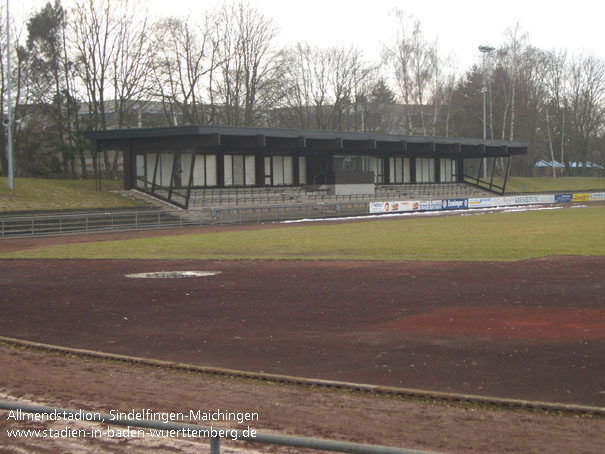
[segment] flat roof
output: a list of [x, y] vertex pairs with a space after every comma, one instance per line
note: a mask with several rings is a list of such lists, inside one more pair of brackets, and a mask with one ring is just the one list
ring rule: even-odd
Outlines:
[[217, 138], [217, 143], [221, 144], [220, 137], [245, 139], [250, 138], [258, 149], [264, 148], [267, 139], [287, 139], [296, 140], [299, 148], [307, 148], [307, 141], [335, 141], [341, 143], [340, 148], [345, 150], [349, 148], [348, 144], [354, 146], [364, 142], [370, 144], [368, 149], [375, 149], [400, 144], [444, 146], [448, 148], [467, 149], [475, 149], [477, 154], [486, 154], [486, 149], [491, 149], [493, 153], [487, 152], [488, 155], [498, 155], [521, 154], [527, 153], [528, 142], [474, 139], [470, 138], [459, 138], [370, 133], [298, 130], [270, 128], [241, 127], [198, 125], [196, 126], [184, 126], [148, 128], [119, 129], [96, 131], [86, 131], [83, 136], [90, 140], [105, 142], [142, 139], [173, 138], [203, 136], [213, 136]]

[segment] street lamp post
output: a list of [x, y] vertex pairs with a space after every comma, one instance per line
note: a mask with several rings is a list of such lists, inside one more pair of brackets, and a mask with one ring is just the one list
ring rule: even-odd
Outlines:
[[[478, 48], [482, 55], [482, 77], [483, 111], [483, 139], [485, 142], [487, 138], [486, 129], [486, 79], [485, 62], [485, 58], [486, 54], [492, 52], [496, 48], [488, 46], [482, 45]], [[485, 156], [483, 159], [483, 179], [487, 181], [487, 164]]]

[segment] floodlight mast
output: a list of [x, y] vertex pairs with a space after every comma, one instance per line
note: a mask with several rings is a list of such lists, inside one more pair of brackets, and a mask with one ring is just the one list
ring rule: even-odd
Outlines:
[[11, 52], [10, 41], [10, 23], [9, 4], [9, 0], [6, 0], [7, 27], [7, 118], [4, 122], [7, 129], [7, 150], [8, 172], [8, 187], [15, 196], [14, 168], [13, 167], [12, 126], [12, 108], [11, 85], [11, 73], [10, 56]]
[[[483, 109], [483, 139], [485, 142], [487, 138], [486, 129], [486, 91], [485, 56], [488, 53], [490, 53], [496, 49], [493, 47], [484, 45], [480, 45], [478, 49], [482, 54], [482, 87]], [[484, 180], [487, 180], [487, 164], [485, 156], [483, 159], [483, 176]]]

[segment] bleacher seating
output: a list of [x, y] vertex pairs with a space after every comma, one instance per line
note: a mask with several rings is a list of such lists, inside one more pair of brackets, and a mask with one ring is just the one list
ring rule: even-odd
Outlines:
[[364, 201], [427, 200], [449, 198], [482, 197], [494, 196], [492, 193], [472, 185], [464, 183], [450, 183], [430, 184], [425, 183], [421, 184], [376, 185], [375, 194], [353, 195], [330, 195], [327, 187], [316, 187], [312, 189], [301, 187], [285, 187], [209, 188], [192, 190], [189, 208], [246, 206], [327, 203], [343, 201]]

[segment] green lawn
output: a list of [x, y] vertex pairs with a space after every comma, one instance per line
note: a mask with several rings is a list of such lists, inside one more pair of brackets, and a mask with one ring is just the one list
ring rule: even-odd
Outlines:
[[57, 246], [41, 249], [1, 254], [0, 258], [72, 258], [141, 259], [264, 259], [272, 260], [295, 259], [330, 260], [392, 260], [511, 261], [551, 255], [605, 255], [605, 206], [586, 208], [510, 213], [371, 221], [321, 226], [294, 226], [286, 228], [187, 235]]
[[6, 177], [0, 177], [0, 212], [7, 211], [57, 210], [70, 209], [98, 209], [119, 208], [136, 206], [136, 203], [110, 191], [122, 189], [122, 181], [101, 181], [102, 191], [95, 190], [95, 180], [57, 180], [26, 178], [19, 178], [15, 179], [16, 196], [9, 191]]
[[507, 183], [506, 192], [521, 192], [572, 191], [597, 190], [605, 190], [605, 177], [559, 177], [555, 178], [549, 177], [510, 177]]

